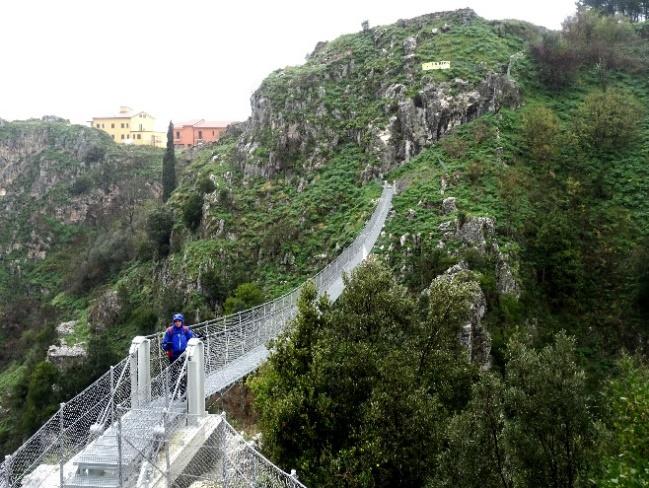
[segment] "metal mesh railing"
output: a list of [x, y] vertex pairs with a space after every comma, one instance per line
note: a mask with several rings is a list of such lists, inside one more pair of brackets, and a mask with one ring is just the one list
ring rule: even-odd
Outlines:
[[93, 434], [93, 427], [100, 422], [107, 424], [114, 418], [111, 406], [120, 403], [128, 404], [130, 397], [130, 381], [128, 381], [129, 359], [128, 356], [67, 403], [62, 403], [58, 411], [34, 434], [18, 449], [11, 455], [6, 457], [0, 469], [0, 487], [10, 487], [19, 485], [25, 475], [41, 464], [59, 464], [70, 458], [84, 448]]
[[[228, 423], [224, 414], [206, 416], [196, 427], [192, 427], [193, 419], [185, 414], [169, 414], [160, 410], [153, 416], [150, 410], [141, 411], [131, 410], [130, 414], [147, 419], [155, 417], [159, 419], [158, 439], [154, 449], [139, 449], [139, 440], [151, 427], [145, 423], [130, 429], [121, 431], [121, 445], [126, 449], [136, 449], [139, 463], [131, 462], [130, 458], [120, 465], [125, 466], [122, 475], [124, 484], [137, 481], [137, 486], [145, 486], [149, 488], [185, 487], [272, 488], [305, 488], [295, 473], [289, 474], [274, 465]], [[200, 445], [192, 446], [186, 441], [196, 436], [201, 438]]]
[[[52, 475], [45, 475], [41, 478], [32, 476], [35, 468], [41, 465], [57, 466], [58, 486], [70, 475], [71, 459], [85, 449], [97, 443], [98, 438], [107, 436], [116, 423], [116, 409], [131, 409], [133, 379], [131, 368], [133, 357], [128, 356], [79, 394], [61, 407], [38, 431], [0, 465], [0, 488], [14, 488], [22, 483], [34, 488], [52, 485]], [[238, 313], [193, 325], [193, 329], [203, 340], [207, 395], [215, 393], [255, 369], [268, 353], [265, 347], [269, 340], [276, 337], [296, 315], [298, 299], [304, 285], [276, 299]], [[386, 184], [372, 216], [356, 239], [332, 262], [312, 278], [319, 294], [327, 293], [335, 300], [342, 291], [343, 273], [353, 270], [369, 253], [380, 233], [391, 204], [394, 187]], [[160, 345], [163, 334], [151, 334], [153, 352], [150, 356], [150, 369], [152, 381], [150, 405], [169, 406], [183, 399], [184, 357], [170, 365]], [[262, 486], [302, 486], [288, 484]]]
[[[298, 300], [304, 284], [278, 298], [241, 312], [192, 325], [192, 330], [203, 339], [205, 346], [205, 364], [207, 380], [207, 394], [215, 393], [254, 370], [266, 356], [265, 346], [271, 338], [275, 338], [296, 315]], [[352, 271], [369, 253], [379, 236], [391, 205], [394, 187], [386, 184], [372, 216], [351, 244], [333, 261], [314, 276], [311, 280], [315, 285], [319, 295], [326, 293], [335, 300], [343, 290], [343, 274]], [[160, 346], [165, 332], [161, 332], [147, 336], [152, 341], [151, 370], [161, 370], [166, 362], [165, 354]], [[219, 372], [227, 373], [219, 378]]]

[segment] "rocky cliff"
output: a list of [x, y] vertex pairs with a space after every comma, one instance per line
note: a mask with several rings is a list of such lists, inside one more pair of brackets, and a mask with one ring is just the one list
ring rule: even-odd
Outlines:
[[[7, 123], [0, 127], [0, 210], [0, 255], [14, 253], [19, 256], [25, 251], [28, 258], [44, 258], [48, 250], [59, 236], [60, 226], [93, 225], [120, 212], [129, 197], [143, 200], [160, 192], [157, 183], [140, 179], [141, 187], [129, 189], [136, 173], [145, 174], [151, 171], [151, 154], [158, 152], [116, 146], [104, 132], [85, 127], [72, 125], [58, 118], [44, 116], [43, 120]], [[140, 196], [131, 195], [136, 190]]]
[[[362, 176], [365, 180], [398, 166], [433, 144], [450, 130], [483, 114], [498, 111], [503, 107], [517, 107], [520, 102], [519, 88], [508, 72], [509, 55], [482, 61], [484, 46], [467, 44], [466, 33], [481, 30], [495, 39], [486, 39], [498, 45], [497, 31], [469, 10], [428, 15], [386, 26], [365, 29], [361, 33], [342, 37], [330, 43], [320, 43], [303, 66], [279, 70], [273, 73], [251, 97], [252, 116], [245, 124], [237, 148], [238, 162], [247, 175], [269, 177], [286, 171], [299, 172], [323, 166], [341, 145], [356, 144], [363, 147], [369, 164]], [[451, 69], [443, 72], [422, 71], [422, 62], [451, 58]]]

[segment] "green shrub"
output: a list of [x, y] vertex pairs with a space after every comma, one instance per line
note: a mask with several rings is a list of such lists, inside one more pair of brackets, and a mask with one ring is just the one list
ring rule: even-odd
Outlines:
[[542, 39], [535, 44], [532, 44], [530, 48], [532, 56], [537, 62], [539, 67], [539, 74], [542, 81], [548, 86], [553, 89], [560, 89], [568, 86], [572, 84], [581, 65], [582, 61], [574, 48], [558, 33], [551, 32], [543, 35]]
[[543, 163], [547, 163], [555, 158], [559, 151], [560, 122], [558, 118], [554, 112], [546, 107], [538, 106], [527, 110], [523, 118], [523, 132], [530, 154], [535, 162]]
[[247, 309], [260, 304], [264, 302], [264, 295], [261, 289], [254, 283], [243, 283], [237, 287], [234, 294], [226, 299], [224, 306], [224, 314], [230, 314]]
[[153, 246], [154, 252], [157, 257], [164, 257], [168, 255], [170, 250], [170, 240], [172, 231], [174, 224], [174, 219], [173, 212], [166, 207], [162, 206], [155, 209], [150, 213], [147, 219], [146, 229], [149, 239]]
[[577, 110], [574, 121], [575, 131], [582, 145], [601, 151], [619, 151], [635, 139], [639, 131], [640, 122], [643, 115], [643, 111], [641, 106], [631, 93], [615, 89], [610, 89], [605, 91], [596, 91], [589, 94]]
[[30, 375], [29, 380], [25, 406], [22, 421], [23, 432], [30, 435], [58, 409], [58, 397], [55, 387], [59, 379], [59, 373], [55, 366], [51, 363], [46, 361], [42, 361], [35, 366]]
[[183, 211], [183, 221], [188, 228], [194, 233], [199, 227], [201, 223], [203, 211], [203, 196], [198, 193], [192, 193], [184, 204]]
[[106, 281], [117, 274], [124, 264], [135, 256], [134, 242], [129, 234], [117, 230], [100, 234], [95, 240], [84, 255], [80, 256], [80, 260], [74, 262], [68, 277], [68, 289], [74, 293], [82, 293]]
[[88, 162], [98, 162], [104, 159], [106, 153], [106, 149], [104, 146], [97, 144], [93, 144], [87, 151], [85, 155], [85, 160]]
[[132, 311], [128, 322], [134, 326], [135, 330], [137, 330], [140, 335], [148, 335], [153, 333], [157, 330], [158, 319], [157, 315], [149, 308], [147, 306], [143, 305]]
[[92, 178], [87, 175], [81, 175], [74, 181], [72, 185], [70, 190], [73, 195], [78, 195], [86, 193], [92, 188], [93, 184]]
[[594, 10], [581, 10], [574, 16], [567, 19], [563, 24], [563, 30], [562, 34], [569, 43], [575, 47], [584, 63], [592, 65], [597, 64], [606, 68], [628, 70], [632, 71], [645, 63], [630, 49], [637, 40], [638, 36], [632, 24], [625, 18], [620, 16], [616, 17], [604, 15]]
[[226, 209], [231, 209], [233, 205], [234, 201], [231, 191], [226, 188], [221, 188], [218, 193], [218, 203]]
[[603, 402], [606, 412], [606, 426], [609, 432], [602, 447], [604, 455], [598, 467], [602, 469], [595, 476], [598, 480], [596, 485], [605, 488], [621, 487], [638, 488], [649, 486], [649, 398], [649, 367], [640, 360], [625, 356], [618, 362], [619, 374], [609, 381], [603, 392]]
[[214, 307], [218, 304], [222, 304], [226, 298], [227, 294], [227, 289], [223, 278], [218, 269], [211, 269], [202, 273], [200, 279], [201, 288], [204, 296], [205, 296], [212, 307]]
[[214, 192], [216, 188], [212, 179], [208, 176], [199, 180], [197, 187], [197, 189], [201, 194], [205, 194]]

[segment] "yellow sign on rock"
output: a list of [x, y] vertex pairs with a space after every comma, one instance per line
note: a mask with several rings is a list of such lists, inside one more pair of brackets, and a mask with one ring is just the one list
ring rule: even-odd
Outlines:
[[423, 63], [422, 66], [422, 70], [425, 71], [431, 70], [450, 69], [451, 65], [451, 61], [434, 61], [432, 62]]

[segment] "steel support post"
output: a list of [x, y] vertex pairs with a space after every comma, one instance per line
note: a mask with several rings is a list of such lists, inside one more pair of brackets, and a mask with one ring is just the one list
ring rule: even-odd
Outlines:
[[196, 423], [198, 419], [204, 417], [206, 413], [205, 406], [205, 379], [204, 356], [204, 346], [201, 340], [196, 338], [189, 339], [187, 347], [187, 389], [186, 393], [187, 403], [187, 408], [189, 419], [192, 424]]
[[118, 474], [119, 488], [123, 488], [123, 467], [122, 458], [123, 454], [122, 449], [122, 417], [121, 412], [118, 411], [117, 428], [117, 456]]
[[131, 391], [131, 404], [134, 409], [142, 406], [151, 401], [151, 386], [150, 363], [150, 340], [143, 336], [138, 336], [133, 339], [129, 352], [130, 357]]
[[[109, 408], [110, 414], [110, 422], [107, 424], [111, 426], [114, 421], [115, 417], [115, 403], [114, 399], [115, 395], [114, 376], [114, 366], [110, 365], [110, 404]], [[124, 367], [128, 367], [126, 364]]]
[[4, 485], [2, 486], [8, 487], [8, 488], [12, 486], [11, 480], [12, 464], [12, 456], [10, 455], [5, 455], [4, 468], [3, 476], [4, 478]]
[[59, 435], [59, 479], [60, 487], [63, 488], [64, 482], [64, 475], [65, 453], [65, 432], [64, 415], [65, 403], [60, 403], [59, 418], [60, 422], [59, 423], [60, 430]]
[[168, 420], [168, 409], [164, 410], [163, 417], [164, 438], [163, 440], [165, 448], [165, 459], [166, 467], [165, 471], [166, 485], [167, 488], [171, 488], [171, 469], [169, 447], [169, 443]]

